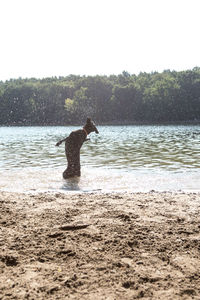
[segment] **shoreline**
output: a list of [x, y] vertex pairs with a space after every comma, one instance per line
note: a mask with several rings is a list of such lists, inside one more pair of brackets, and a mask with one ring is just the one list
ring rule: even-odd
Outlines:
[[[190, 125], [199, 126], [200, 124], [200, 120], [194, 120], [196, 121], [191, 120], [179, 121], [166, 121], [160, 122], [140, 121], [119, 120], [112, 120], [114, 121], [98, 122], [95, 124], [98, 126], [192, 126]], [[38, 124], [18, 123], [11, 123], [9, 124], [0, 124], [0, 127], [67, 127], [78, 126], [82, 127], [82, 124], [78, 123], [68, 123], [64, 124], [52, 123], [47, 124], [47, 123]]]
[[168, 192], [151, 192], [147, 193], [68, 193], [56, 192], [32, 193], [26, 194], [22, 193], [0, 192], [1, 224], [0, 253], [0, 299], [123, 299], [200, 299], [200, 280], [199, 276], [200, 262], [200, 193]]

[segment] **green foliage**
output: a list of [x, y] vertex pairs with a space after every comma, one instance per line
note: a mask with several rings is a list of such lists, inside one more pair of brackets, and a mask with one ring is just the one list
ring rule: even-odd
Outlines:
[[71, 111], [73, 111], [74, 107], [74, 101], [72, 99], [68, 98], [66, 99], [65, 100], [65, 106], [64, 106], [66, 110], [70, 112]]
[[140, 73], [138, 76], [132, 75], [125, 71], [118, 75], [104, 76], [80, 76], [70, 75], [66, 77], [38, 79], [33, 78], [27, 79], [14, 79], [4, 82], [0, 81], [0, 125], [55, 125], [82, 124], [87, 117], [91, 117], [98, 123], [120, 124], [127, 123], [159, 123], [182, 122], [195, 121], [200, 123], [200, 68], [196, 67], [192, 70], [179, 72], [167, 70], [161, 73], [156, 72], [152, 73]]

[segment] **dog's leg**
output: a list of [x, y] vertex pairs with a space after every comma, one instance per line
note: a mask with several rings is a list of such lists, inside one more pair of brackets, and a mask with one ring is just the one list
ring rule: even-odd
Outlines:
[[67, 153], [66, 154], [68, 163], [68, 167], [67, 168], [63, 173], [63, 178], [65, 179], [76, 176], [81, 176], [80, 167], [80, 151], [75, 151], [77, 152]]

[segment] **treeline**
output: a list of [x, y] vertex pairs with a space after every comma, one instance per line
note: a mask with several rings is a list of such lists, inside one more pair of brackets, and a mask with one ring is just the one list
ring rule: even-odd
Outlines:
[[183, 71], [179, 72], [167, 70], [161, 73], [156, 72], [150, 73], [141, 73], [138, 75], [132, 75], [124, 71], [121, 75], [101, 76], [80, 76], [70, 75], [66, 77], [38, 79], [33, 78], [29, 79], [19, 79], [0, 82], [0, 125], [55, 125], [82, 124], [89, 115], [92, 118], [99, 124], [169, 123], [176, 122], [200, 122], [200, 68], [197, 67], [191, 70]]

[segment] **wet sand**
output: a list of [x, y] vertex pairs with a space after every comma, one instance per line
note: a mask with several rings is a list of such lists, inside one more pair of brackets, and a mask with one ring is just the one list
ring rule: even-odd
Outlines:
[[0, 192], [0, 201], [0, 299], [121, 299], [200, 299], [200, 194], [172, 193], [145, 193], [75, 194], [53, 193], [23, 194]]

